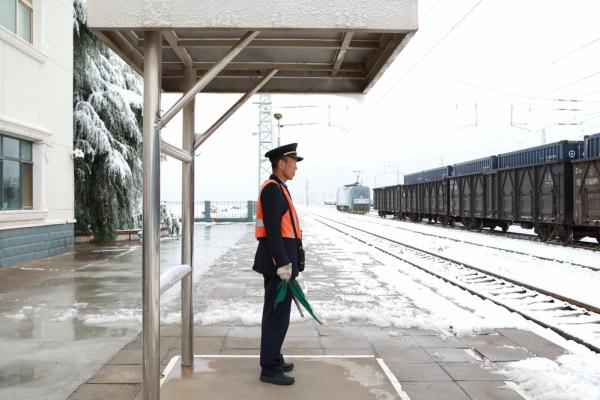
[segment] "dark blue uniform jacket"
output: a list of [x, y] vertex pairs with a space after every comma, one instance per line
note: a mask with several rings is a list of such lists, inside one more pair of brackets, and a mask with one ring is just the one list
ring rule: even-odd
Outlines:
[[[292, 263], [292, 277], [298, 277], [298, 239], [283, 238], [281, 235], [281, 221], [282, 217], [286, 212], [290, 208], [278, 184], [270, 183], [261, 190], [260, 199], [262, 205], [264, 226], [267, 232], [267, 237], [259, 239], [259, 244], [256, 252], [253, 270], [266, 275], [276, 275], [276, 268]], [[278, 178], [274, 175], [271, 175], [270, 179], [274, 179], [282, 185], [284, 190], [288, 190], [286, 185]]]

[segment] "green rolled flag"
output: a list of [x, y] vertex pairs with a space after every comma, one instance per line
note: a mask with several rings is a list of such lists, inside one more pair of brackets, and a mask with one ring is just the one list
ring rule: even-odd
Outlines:
[[283, 302], [286, 296], [288, 287], [293, 295], [304, 307], [309, 313], [318, 323], [322, 325], [321, 321], [316, 317], [314, 313], [310, 304], [306, 298], [298, 282], [295, 279], [288, 282], [283, 280], [278, 284], [276, 297], [274, 307], [276, 309], [279, 303]]

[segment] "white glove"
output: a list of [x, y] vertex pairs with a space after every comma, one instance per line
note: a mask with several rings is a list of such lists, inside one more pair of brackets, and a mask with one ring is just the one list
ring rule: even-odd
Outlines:
[[291, 263], [284, 266], [278, 268], [276, 272], [277, 272], [278, 277], [282, 280], [284, 280], [288, 283], [291, 278], [292, 274], [292, 265]]

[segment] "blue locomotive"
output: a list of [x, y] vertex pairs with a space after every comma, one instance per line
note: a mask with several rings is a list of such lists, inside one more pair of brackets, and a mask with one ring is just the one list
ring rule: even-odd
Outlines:
[[371, 190], [369, 187], [361, 185], [357, 181], [357, 183], [346, 185], [338, 189], [336, 199], [336, 206], [337, 210], [346, 212], [364, 214], [368, 213], [370, 209], [371, 199]]

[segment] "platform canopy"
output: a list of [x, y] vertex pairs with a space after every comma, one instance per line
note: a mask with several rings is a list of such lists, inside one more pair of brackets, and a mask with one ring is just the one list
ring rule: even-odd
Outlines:
[[161, 31], [163, 36], [162, 71], [162, 90], [168, 92], [184, 92], [184, 68], [193, 66], [199, 78], [249, 31], [259, 31], [258, 35], [204, 88], [203, 92], [247, 92], [257, 80], [270, 70], [277, 69], [277, 73], [260, 91], [271, 93], [366, 93], [408, 42], [417, 28], [417, 0], [269, 0], [257, 1], [235, 0], [87, 0], [88, 27], [138, 72], [142, 73], [144, 62], [144, 31]]

